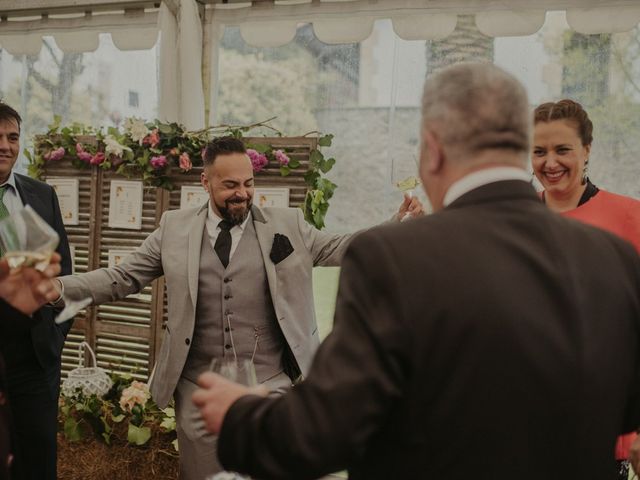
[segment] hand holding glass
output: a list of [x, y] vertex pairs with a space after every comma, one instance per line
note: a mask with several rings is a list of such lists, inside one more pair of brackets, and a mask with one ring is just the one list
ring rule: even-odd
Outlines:
[[[59, 237], [56, 231], [35, 212], [28, 204], [19, 211], [0, 221], [0, 247], [11, 269], [18, 269], [22, 267], [32, 267], [42, 271], [48, 265], [49, 261], [59, 242]], [[57, 324], [71, 319], [82, 309], [91, 304], [91, 298], [85, 298], [79, 301], [73, 301], [64, 296], [65, 307], [55, 319]]]

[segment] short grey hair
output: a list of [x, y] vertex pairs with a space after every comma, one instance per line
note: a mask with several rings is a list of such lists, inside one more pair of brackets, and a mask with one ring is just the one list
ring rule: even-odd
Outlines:
[[528, 154], [531, 140], [531, 118], [527, 94], [522, 84], [514, 77], [500, 68], [488, 63], [460, 63], [441, 70], [426, 80], [422, 106], [422, 118], [423, 126], [433, 130], [443, 144], [443, 148], [456, 157], [472, 156], [489, 149], [508, 149], [517, 153]]

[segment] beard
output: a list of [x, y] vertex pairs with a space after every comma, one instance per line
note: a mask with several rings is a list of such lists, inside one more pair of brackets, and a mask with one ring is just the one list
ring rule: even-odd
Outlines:
[[244, 198], [232, 197], [226, 200], [225, 200], [223, 205], [216, 203], [216, 205], [223, 219], [234, 225], [241, 225], [247, 217], [252, 205], [252, 198], [250, 197]]

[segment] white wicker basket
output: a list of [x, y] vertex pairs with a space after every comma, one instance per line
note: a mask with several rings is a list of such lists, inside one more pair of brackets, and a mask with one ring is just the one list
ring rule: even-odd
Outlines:
[[[81, 389], [82, 393], [87, 396], [94, 394], [100, 397], [106, 394], [112, 386], [113, 382], [105, 370], [96, 366], [96, 358], [94, 352], [86, 342], [82, 342], [79, 347], [79, 367], [70, 371], [67, 378], [63, 381], [61, 389], [63, 394], [68, 397], [73, 397], [76, 393], [78, 388]], [[84, 347], [91, 353], [93, 367], [84, 367]]]

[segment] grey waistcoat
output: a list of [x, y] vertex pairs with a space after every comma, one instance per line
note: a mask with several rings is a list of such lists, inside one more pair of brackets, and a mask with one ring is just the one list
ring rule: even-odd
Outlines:
[[263, 261], [253, 222], [248, 220], [238, 246], [225, 270], [212, 246], [207, 229], [203, 229], [194, 333], [191, 342], [189, 353], [182, 375], [193, 382], [199, 374], [207, 370], [213, 357], [227, 360], [240, 359], [253, 359], [258, 382], [262, 383], [283, 371], [282, 360], [285, 340], [277, 323], [269, 290]]

